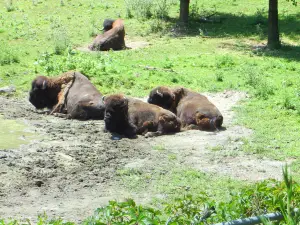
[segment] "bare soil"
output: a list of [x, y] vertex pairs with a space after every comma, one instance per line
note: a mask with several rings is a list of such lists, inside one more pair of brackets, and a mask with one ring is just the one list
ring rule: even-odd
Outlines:
[[[109, 200], [116, 199], [120, 200], [128, 196], [136, 198], [141, 202], [151, 199], [147, 194], [140, 196], [123, 188], [116, 173], [119, 169], [141, 167], [154, 168], [158, 161], [161, 162], [164, 154], [174, 153], [181, 162], [180, 166], [185, 165], [207, 173], [229, 176], [238, 179], [255, 181], [268, 178], [280, 179], [282, 162], [269, 160], [251, 155], [247, 155], [240, 150], [243, 143], [242, 138], [252, 134], [251, 130], [234, 124], [234, 113], [231, 108], [240, 100], [247, 97], [245, 93], [230, 91], [206, 95], [217, 105], [224, 117], [224, 130], [219, 132], [189, 131], [147, 139], [140, 135], [137, 139], [128, 139], [112, 140], [111, 134], [103, 132], [104, 122], [93, 120], [87, 121], [67, 120], [39, 113], [32, 107], [26, 99], [18, 99], [0, 97], [0, 113], [6, 118], [24, 122], [28, 125], [28, 129], [36, 133], [37, 138], [29, 144], [23, 145], [18, 148], [0, 150], [0, 218], [30, 219], [35, 221], [38, 214], [46, 212], [49, 217], [60, 217], [64, 219], [78, 222], [91, 215], [96, 208], [105, 205]], [[165, 151], [155, 151], [156, 146], [161, 146]]]

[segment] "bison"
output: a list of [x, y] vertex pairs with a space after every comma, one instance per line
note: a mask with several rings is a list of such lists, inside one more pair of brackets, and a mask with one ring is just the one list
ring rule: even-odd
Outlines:
[[182, 125], [183, 129], [188, 129], [213, 130], [219, 130], [223, 122], [223, 116], [214, 104], [209, 101], [206, 97], [196, 92], [189, 90], [185, 88], [176, 88], [172, 89], [164, 86], [159, 87], [155, 88], [151, 91], [148, 99], [148, 103], [154, 104], [160, 106], [173, 112], [180, 118]]
[[128, 98], [121, 94], [116, 94], [105, 97], [104, 95], [103, 100], [105, 107], [104, 121], [105, 123], [105, 129], [110, 132], [119, 134], [131, 138], [136, 137], [137, 134], [145, 135], [145, 137], [150, 137], [157, 136], [169, 133], [174, 133], [180, 131], [181, 123], [178, 117], [173, 113], [158, 106], [146, 103], [140, 100], [132, 98]]
[[124, 39], [125, 37], [125, 32], [123, 20], [119, 19], [116, 20], [106, 19], [103, 24], [103, 28], [104, 32], [105, 33], [97, 35], [92, 44], [88, 46], [89, 49], [93, 51], [107, 51], [111, 49], [114, 50], [121, 50], [126, 48]]
[[70, 71], [60, 75], [59, 77], [51, 78], [43, 76], [39, 76], [33, 80], [31, 89], [29, 95], [29, 101], [38, 109], [46, 108], [51, 109], [50, 114], [61, 116], [68, 118], [80, 119], [84, 120], [89, 119], [104, 119], [104, 106], [102, 102], [102, 95], [84, 75], [78, 72]]

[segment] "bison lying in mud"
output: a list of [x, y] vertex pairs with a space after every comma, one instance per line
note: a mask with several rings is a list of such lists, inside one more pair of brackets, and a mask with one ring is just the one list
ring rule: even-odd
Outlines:
[[156, 88], [151, 91], [148, 100], [149, 103], [157, 105], [169, 110], [176, 114], [180, 118], [182, 126], [185, 129], [216, 130], [220, 129], [223, 122], [223, 117], [220, 112], [215, 105], [210, 102], [206, 97], [196, 92], [194, 92], [185, 88], [177, 88], [171, 89], [167, 87], [162, 86]]
[[155, 105], [149, 104], [137, 99], [132, 98], [128, 98], [120, 94], [116, 94], [105, 97], [103, 97], [103, 101], [105, 105], [105, 113], [104, 117], [105, 125], [105, 129], [108, 131], [117, 133], [123, 135], [130, 138], [134, 137], [138, 134], [142, 134], [148, 137], [158, 136], [164, 134], [178, 132], [180, 131], [181, 123], [179, 119], [171, 112]]
[[111, 49], [114, 50], [121, 50], [126, 48], [124, 39], [125, 37], [125, 32], [123, 20], [119, 19], [116, 20], [106, 19], [103, 24], [103, 28], [104, 32], [105, 33], [97, 35], [92, 44], [88, 46], [89, 49], [93, 51], [107, 51]]
[[102, 102], [102, 95], [84, 75], [78, 72], [69, 71], [56, 78], [50, 78], [43, 76], [39, 76], [33, 80], [29, 96], [29, 101], [38, 109], [47, 108], [51, 110], [50, 114], [61, 115], [67, 118], [84, 119], [104, 119], [104, 106]]

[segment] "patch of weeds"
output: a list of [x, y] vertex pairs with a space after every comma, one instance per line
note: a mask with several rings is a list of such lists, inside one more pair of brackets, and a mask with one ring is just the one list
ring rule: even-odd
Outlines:
[[173, 61], [168, 58], [166, 58], [166, 60], [163, 66], [163, 68], [168, 69], [174, 68], [173, 67], [174, 65]]
[[14, 5], [13, 4], [13, 0], [7, 0], [5, 4], [5, 9], [6, 7], [7, 12], [11, 12], [15, 10], [16, 9]]
[[158, 151], [162, 151], [166, 150], [165, 146], [163, 145], [155, 145], [153, 148], [153, 149]]
[[224, 76], [223, 72], [218, 71], [215, 76], [216, 76], [216, 81], [219, 82], [223, 82], [224, 78]]
[[[253, 216], [258, 216], [267, 212], [276, 212], [280, 211], [283, 215], [283, 224], [299, 224], [300, 220], [300, 215], [299, 211], [294, 213], [294, 208], [299, 207], [300, 195], [300, 187], [298, 183], [294, 182], [287, 167], [283, 168], [283, 181], [267, 180], [246, 186], [237, 191], [231, 189], [229, 197], [216, 200], [209, 194], [207, 190], [201, 192], [196, 195], [191, 194], [189, 186], [182, 187], [180, 196], [171, 201], [168, 199], [164, 200], [162, 206], [158, 209], [142, 205], [137, 205], [133, 199], [127, 199], [121, 202], [113, 201], [109, 201], [108, 205], [96, 209], [93, 216], [89, 217], [83, 221], [82, 225], [99, 224], [121, 224], [125, 225], [136, 224], [154, 224], [158, 225], [169, 224], [212, 224]], [[49, 220], [45, 214], [38, 218], [37, 224], [41, 225], [45, 224], [68, 225], [73, 225], [73, 222], [65, 222], [61, 219], [55, 219]], [[6, 223], [4, 220], [0, 220], [0, 225], [17, 225], [19, 221], [14, 221]], [[31, 224], [28, 219], [28, 224]], [[266, 218], [264, 221], [266, 225]]]
[[95, 37], [99, 32], [99, 30], [96, 26], [96, 20], [93, 18], [91, 21], [90, 25], [89, 34], [90, 37]]
[[169, 153], [168, 158], [170, 161], [175, 160], [177, 159], [177, 155], [175, 154], [170, 154]]
[[284, 108], [288, 110], [295, 110], [296, 108], [296, 106], [294, 102], [293, 101], [292, 97], [287, 95], [285, 97], [284, 95], [283, 106]]
[[129, 18], [135, 17], [142, 20], [146, 20], [151, 18], [160, 19], [164, 19], [168, 18], [169, 13], [171, 5], [171, 4], [170, 0], [161, 0], [157, 1], [147, 0], [125, 0], [126, 10], [126, 17]]
[[274, 90], [275, 90], [274, 86], [271, 85], [264, 81], [261, 81], [258, 85], [255, 90], [255, 96], [262, 99], [266, 100], [268, 99], [270, 95], [274, 95]]
[[200, 12], [199, 14], [200, 9], [198, 5], [198, 0], [194, 0], [196, 1], [193, 1], [190, 7], [190, 12], [189, 16], [194, 19], [199, 18], [200, 18]]
[[134, 16], [141, 19], [147, 19], [151, 18], [153, 14], [152, 11], [154, 4], [155, 3], [151, 0], [125, 0], [127, 16], [130, 18], [129, 16]]
[[157, 33], [163, 31], [164, 27], [163, 26], [163, 21], [159, 19], [153, 19], [155, 20], [151, 20], [149, 23], [150, 26], [149, 31], [151, 33]]
[[261, 77], [260, 73], [261, 71], [254, 67], [256, 66], [253, 65], [251, 66], [247, 66], [242, 68], [241, 72], [244, 74], [245, 80], [245, 84], [251, 86], [255, 88], [261, 81]]
[[70, 45], [71, 44], [70, 39], [68, 35], [68, 33], [66, 29], [61, 23], [59, 20], [55, 20], [51, 25], [51, 30], [52, 30], [51, 34], [51, 38], [53, 42], [54, 48], [54, 53], [58, 55], [61, 55]]
[[225, 56], [217, 57], [216, 60], [216, 67], [218, 68], [227, 67], [231, 67], [235, 65], [235, 63], [232, 57], [228, 55], [223, 55]]
[[224, 148], [223, 147], [222, 145], [218, 145], [214, 146], [208, 148], [212, 151], [220, 151]]
[[168, 16], [170, 8], [171, 4], [170, 6], [169, 0], [158, 0], [160, 1], [156, 1], [156, 3], [154, 7], [154, 8], [153, 12], [154, 10], [153, 17], [156, 18], [160, 19], [164, 19], [168, 18]]
[[265, 8], [257, 8], [255, 14], [254, 13], [255, 18], [254, 25], [261, 25], [259, 26], [266, 24], [267, 18], [267, 9]]
[[14, 49], [10, 47], [5, 45], [1, 45], [0, 48], [0, 64], [1, 66], [5, 65], [9, 65], [15, 63], [19, 63], [20, 61], [20, 59], [17, 50]]

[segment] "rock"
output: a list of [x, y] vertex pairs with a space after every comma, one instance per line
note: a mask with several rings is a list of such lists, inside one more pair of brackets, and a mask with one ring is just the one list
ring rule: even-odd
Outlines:
[[35, 185], [39, 187], [40, 187], [44, 184], [43, 181], [38, 180], [38, 181], [35, 182]]
[[4, 86], [6, 87], [1, 87], [0, 90], [0, 94], [5, 93], [11, 93], [16, 91], [16, 90], [15, 86]]

